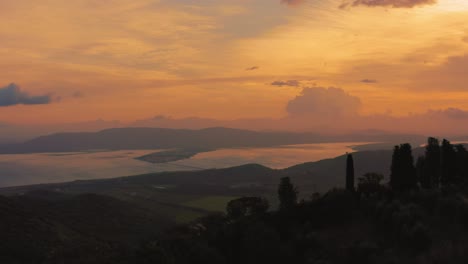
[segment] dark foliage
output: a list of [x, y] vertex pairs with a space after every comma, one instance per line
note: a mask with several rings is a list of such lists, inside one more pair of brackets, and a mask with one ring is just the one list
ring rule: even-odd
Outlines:
[[346, 171], [346, 189], [349, 191], [353, 191], [355, 190], [354, 181], [354, 163], [353, 159], [352, 154], [348, 154], [347, 156]]
[[289, 177], [283, 177], [278, 188], [278, 196], [280, 204], [279, 206], [281, 211], [282, 210], [289, 210], [293, 208], [297, 203], [297, 189], [292, 184]]
[[[35, 192], [13, 197], [0, 197], [0, 264], [41, 263], [45, 264], [66, 263], [110, 263], [115, 264], [140, 263], [183, 264], [298, 263], [354, 263], [374, 264], [381, 263], [468, 263], [468, 204], [467, 193], [468, 151], [462, 146], [453, 146], [445, 139], [439, 147], [437, 139], [430, 139], [424, 156], [414, 165], [411, 146], [406, 143], [395, 147], [390, 186], [382, 183], [384, 177], [377, 173], [367, 173], [358, 179], [357, 189], [333, 189], [324, 194], [314, 194], [312, 199], [297, 202], [298, 192], [289, 177], [281, 178], [278, 188], [279, 211], [269, 210], [269, 201], [260, 197], [248, 196], [230, 201], [226, 207], [226, 213], [209, 214], [190, 223], [161, 230], [169, 225], [161, 216], [145, 210], [139, 209], [138, 205], [105, 196], [92, 194], [72, 195], [54, 192]], [[438, 166], [426, 164], [435, 158], [434, 153], [439, 153]], [[437, 174], [427, 171], [430, 166], [438, 167]]]
[[423, 188], [438, 188], [440, 182], [441, 164], [440, 159], [441, 161], [441, 152], [439, 142], [439, 140], [435, 138], [429, 138], [427, 144], [425, 154], [425, 159], [422, 179], [421, 183]]
[[226, 209], [228, 217], [234, 219], [251, 215], [256, 215], [265, 213], [269, 209], [269, 204], [267, 200], [263, 198], [257, 197], [243, 197], [229, 202]]
[[374, 173], [367, 173], [358, 179], [358, 193], [365, 195], [367, 198], [373, 195], [382, 195], [384, 191], [384, 187], [381, 185], [381, 181], [385, 178], [382, 174]]
[[395, 146], [393, 156], [392, 155], [391, 175], [390, 184], [393, 190], [397, 192], [404, 191], [412, 190], [417, 188], [417, 180], [416, 169], [414, 166], [414, 162], [412, 154], [412, 148], [410, 144], [402, 144], [399, 146]]

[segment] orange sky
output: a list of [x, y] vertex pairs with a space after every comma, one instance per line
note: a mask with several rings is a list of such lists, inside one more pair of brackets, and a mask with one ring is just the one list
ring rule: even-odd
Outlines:
[[[277, 119], [299, 114], [287, 107], [299, 96], [304, 104], [319, 105], [301, 110], [301, 115], [317, 119], [328, 115], [344, 117], [341, 110], [327, 108], [329, 104], [319, 101], [336, 99], [336, 108], [348, 96], [360, 101], [351, 114], [363, 117], [382, 115], [389, 118], [405, 118], [451, 108], [464, 117], [468, 104], [468, 0], [303, 0], [78, 0], [74, 1], [52, 0], [1, 0], [0, 8], [0, 122], [20, 124], [72, 123], [100, 119], [128, 122], [161, 114], [179, 118], [192, 116], [219, 119], [260, 118]], [[332, 92], [304, 95], [307, 87], [338, 87], [346, 96], [334, 96]], [[46, 96], [50, 99], [43, 102], [36, 96]], [[44, 104], [31, 104], [38, 100]]]

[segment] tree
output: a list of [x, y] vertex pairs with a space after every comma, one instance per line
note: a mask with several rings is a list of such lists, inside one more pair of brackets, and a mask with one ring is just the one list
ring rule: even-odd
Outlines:
[[457, 171], [457, 153], [456, 153], [453, 145], [448, 140], [444, 139], [442, 143], [441, 150], [441, 176], [440, 180], [442, 185], [445, 186], [452, 184], [455, 184]]
[[234, 219], [242, 217], [251, 215], [262, 214], [266, 212], [269, 208], [269, 204], [267, 200], [263, 198], [259, 197], [243, 197], [238, 199], [232, 200], [228, 203], [226, 208], [228, 217]]
[[376, 194], [382, 191], [383, 187], [380, 183], [384, 178], [385, 177], [381, 174], [377, 173], [367, 173], [358, 179], [358, 192], [364, 194], [367, 198], [371, 195]]
[[431, 181], [427, 174], [424, 173], [425, 167], [425, 156], [419, 156], [416, 163], [417, 178], [421, 186], [421, 187], [426, 189], [430, 188], [431, 182]]
[[438, 139], [430, 137], [427, 143], [425, 153], [425, 157], [424, 170], [423, 172], [426, 183], [425, 182], [425, 187], [431, 189], [438, 188], [440, 181], [441, 161], [440, 163], [441, 156], [441, 152]]
[[414, 160], [412, 154], [412, 148], [410, 144], [406, 143], [399, 146], [395, 146], [392, 159], [391, 172], [391, 178], [390, 183], [394, 191], [406, 191], [417, 188], [417, 180], [416, 169], [414, 166]]
[[400, 185], [400, 181], [401, 169], [400, 163], [401, 165], [400, 159], [401, 155], [400, 154], [400, 146], [396, 145], [394, 148], [392, 156], [391, 170], [390, 179], [390, 184], [393, 190], [397, 189]]
[[468, 152], [464, 146], [460, 144], [456, 146], [457, 166], [456, 179], [457, 183], [466, 183], [468, 179]]
[[278, 190], [278, 194], [280, 205], [280, 210], [288, 210], [294, 207], [297, 203], [297, 194], [298, 194], [297, 190], [292, 184], [289, 177], [283, 177], [285, 178], [281, 178], [280, 184]]
[[353, 192], [355, 190], [354, 187], [354, 164], [352, 154], [348, 154], [347, 156], [346, 175], [346, 189]]

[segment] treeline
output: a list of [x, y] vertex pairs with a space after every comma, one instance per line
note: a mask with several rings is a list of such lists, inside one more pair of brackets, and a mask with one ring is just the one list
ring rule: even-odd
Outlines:
[[446, 190], [456, 188], [461, 189], [468, 183], [468, 152], [463, 145], [452, 145], [449, 140], [444, 139], [440, 144], [438, 139], [432, 137], [428, 139], [424, 155], [417, 158], [415, 163], [412, 153], [412, 148], [410, 144], [402, 144], [394, 148], [392, 159], [390, 181], [390, 185], [393, 191], [398, 192], [421, 189], [437, 189]]
[[[206, 264], [304, 263], [375, 264], [385, 263], [389, 264], [410, 263], [424, 264], [449, 263], [468, 263], [468, 204], [455, 194], [443, 194], [437, 190], [428, 190], [422, 189], [394, 194], [391, 189], [380, 184], [381, 178], [378, 174], [370, 173], [362, 177], [356, 191], [341, 189], [334, 189], [322, 195], [313, 193], [308, 199], [298, 200], [298, 191], [289, 178], [281, 179], [278, 190], [279, 205], [277, 210], [270, 208], [268, 201], [260, 197], [245, 197], [234, 200], [228, 203], [225, 214], [215, 214], [201, 218], [191, 224], [179, 226], [151, 240], [145, 242], [134, 252], [119, 258], [123, 263]], [[382, 189], [369, 195], [361, 195], [364, 187], [362, 181], [375, 182]]]
[[166, 263], [170, 264], [201, 263], [224, 263], [228, 264], [247, 263], [406, 263], [468, 263], [468, 204], [466, 199], [468, 176], [468, 151], [461, 145], [452, 145], [447, 139], [440, 142], [434, 138], [429, 138], [423, 155], [415, 161], [411, 144], [395, 145], [392, 159], [390, 181], [384, 185], [384, 175], [370, 172], [360, 176], [355, 183], [354, 163], [352, 154], [348, 155], [346, 162], [346, 179], [345, 189], [335, 189], [323, 194], [310, 194], [308, 199], [298, 200], [298, 188], [294, 186], [289, 178], [281, 178], [278, 189], [278, 210], [270, 209], [267, 199], [259, 197], [244, 197], [229, 202], [225, 214], [212, 215], [200, 219], [191, 224], [178, 227], [155, 240], [145, 243], [131, 259], [137, 263]]

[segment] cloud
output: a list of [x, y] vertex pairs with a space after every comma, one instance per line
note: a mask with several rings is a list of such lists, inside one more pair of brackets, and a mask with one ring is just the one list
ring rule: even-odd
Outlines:
[[79, 91], [75, 91], [72, 95], [73, 98], [81, 98], [85, 96], [83, 92]]
[[251, 71], [259, 69], [259, 67], [258, 66], [254, 66], [252, 67], [246, 68], [246, 71]]
[[461, 40], [464, 42], [468, 43], [468, 36], [466, 36]]
[[296, 6], [301, 4], [305, 2], [305, 0], [281, 0], [281, 3], [284, 4], [291, 6]]
[[359, 82], [370, 84], [376, 83], [379, 81], [372, 79], [364, 79]]
[[354, 0], [350, 1], [346, 1], [339, 7], [344, 8], [350, 6], [362, 6], [377, 7], [381, 6], [382, 7], [405, 8], [412, 8], [418, 6], [435, 4], [438, 0]]
[[324, 117], [337, 116], [345, 116], [356, 115], [361, 105], [360, 99], [347, 93], [343, 89], [331, 87], [329, 88], [315, 87], [313, 88], [304, 88], [301, 94], [289, 102], [286, 109], [290, 116], [303, 116], [308, 115]]
[[466, 91], [468, 80], [468, 74], [465, 72], [468, 67], [468, 54], [463, 56], [459, 56], [449, 57], [445, 63], [435, 67], [432, 67], [425, 71], [421, 72], [412, 79], [419, 80], [413, 84], [414, 88], [419, 90], [426, 91], [429, 89], [434, 90], [457, 91]]
[[468, 111], [457, 108], [446, 108], [448, 109], [438, 110], [429, 110], [426, 114], [427, 116], [434, 117], [439, 117], [453, 119], [468, 119]]
[[298, 87], [300, 84], [301, 83], [297, 80], [288, 80], [286, 81], [275, 81], [271, 83], [271, 85], [276, 86], [281, 86], [279, 87], [286, 86], [291, 86]]
[[13, 83], [5, 87], [0, 88], [0, 107], [12, 106], [21, 104], [28, 105], [48, 104], [52, 102], [52, 97], [49, 95], [31, 96], [27, 93], [22, 91], [16, 84]]

